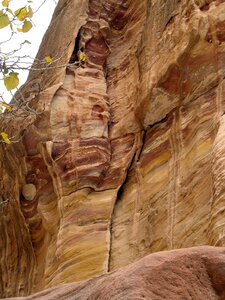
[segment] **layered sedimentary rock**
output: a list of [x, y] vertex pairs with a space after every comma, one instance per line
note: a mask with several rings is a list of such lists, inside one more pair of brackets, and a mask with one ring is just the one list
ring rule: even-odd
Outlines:
[[177, 299], [210, 300], [215, 300], [224, 299], [225, 293], [225, 281], [224, 277], [225, 261], [225, 253], [224, 248], [196, 247], [189, 249], [177, 250], [152, 254], [130, 265], [115, 272], [108, 274], [83, 282], [66, 284], [55, 288], [49, 289], [28, 297], [16, 298], [9, 299], [27, 300], [36, 299], [40, 300], [55, 299], [70, 299], [77, 300], [90, 299], [109, 300], [113, 299], [117, 300], [122, 299], [126, 300], [135, 299], [146, 299], [157, 300], [166, 299], [170, 300]]
[[[152, 35], [158, 34], [159, 44], [154, 44], [155, 50], [160, 54], [152, 53], [151, 57], [155, 60], [149, 72], [145, 71], [143, 77], [149, 76], [150, 80], [144, 83], [149, 85], [149, 94], [147, 95], [145, 86], [141, 95], [146, 94], [144, 122], [146, 127], [148, 123], [151, 127], [146, 130], [142, 150], [137, 161], [131, 167], [114, 211], [112, 231], [112, 256], [111, 265], [112, 269], [125, 265], [137, 258], [154, 251], [208, 244], [219, 246], [223, 245], [223, 201], [221, 195], [223, 188], [222, 169], [221, 164], [223, 160], [223, 140], [221, 136], [224, 120], [223, 114], [224, 108], [224, 82], [223, 49], [221, 20], [225, 4], [213, 1], [208, 5], [196, 5], [192, 2], [187, 5], [181, 5], [182, 13], [178, 9], [163, 28], [163, 32], [155, 30]], [[154, 16], [159, 14], [159, 6], [155, 4]], [[166, 58], [171, 62], [166, 64]]]
[[[53, 67], [30, 73], [27, 84], [20, 90], [36, 114], [30, 115], [23, 120], [16, 118], [10, 122], [4, 121], [1, 127], [10, 135], [16, 136], [18, 141], [9, 145], [1, 144], [0, 153], [1, 160], [0, 253], [0, 288], [2, 297], [25, 295], [64, 283], [87, 279], [124, 266], [144, 256], [157, 251], [202, 245], [224, 246], [224, 240], [224, 157], [225, 147], [224, 132], [225, 120], [223, 115], [224, 109], [225, 1], [183, 1], [94, 0], [70, 1], [60, 0], [38, 54], [38, 59], [49, 55], [60, 58]], [[88, 60], [84, 68], [74, 65], [79, 47], [84, 47]]]

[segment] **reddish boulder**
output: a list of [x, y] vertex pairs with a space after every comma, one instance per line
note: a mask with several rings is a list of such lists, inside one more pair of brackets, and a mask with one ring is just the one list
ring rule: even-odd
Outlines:
[[41, 300], [54, 299], [93, 300], [117, 300], [145, 299], [158, 300], [165, 299], [170, 300], [181, 299], [204, 300], [225, 299], [225, 248], [219, 248], [204, 246], [201, 247], [187, 248], [179, 250], [161, 252], [149, 255], [130, 265], [108, 274], [86, 281], [75, 283], [66, 284], [50, 289], [41, 292], [28, 297], [11, 298], [9, 299], [26, 300], [36, 299]]

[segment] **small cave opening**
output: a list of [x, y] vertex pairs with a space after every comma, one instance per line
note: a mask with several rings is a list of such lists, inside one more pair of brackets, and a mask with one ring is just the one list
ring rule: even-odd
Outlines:
[[73, 62], [78, 61], [78, 56], [77, 54], [80, 48], [81, 31], [81, 28], [78, 32], [77, 36], [75, 40], [74, 50], [73, 51], [71, 57], [69, 61], [70, 64], [75, 63]]
[[206, 4], [201, 7], [200, 8], [201, 11], [205, 11], [209, 10], [210, 5], [208, 4]]

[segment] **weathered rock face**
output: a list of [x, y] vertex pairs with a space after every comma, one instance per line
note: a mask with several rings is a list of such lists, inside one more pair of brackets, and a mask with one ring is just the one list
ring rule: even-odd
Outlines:
[[130, 265], [115, 272], [108, 274], [83, 282], [66, 284], [61, 286], [44, 291], [28, 297], [9, 299], [27, 300], [36, 299], [40, 300], [55, 299], [59, 300], [64, 299], [82, 300], [87, 299], [109, 300], [113, 299], [117, 300], [144, 299], [158, 300], [165, 299], [171, 300], [178, 299], [209, 300], [215, 300], [224, 299], [225, 295], [225, 281], [224, 277], [225, 265], [225, 252], [224, 248], [196, 247], [188, 249], [177, 250], [152, 254]]
[[[224, 101], [225, 47], [225, 1], [169, 0], [165, 1], [111, 0], [100, 1], [96, 0], [60, 0], [38, 55], [39, 59], [49, 54], [53, 57], [63, 52], [57, 66], [73, 62], [79, 47], [84, 47], [89, 59], [84, 69], [71, 66], [30, 73], [27, 86], [22, 91], [39, 115], [22, 120], [18, 119], [2, 125], [7, 132], [21, 137], [19, 142], [11, 145], [1, 144], [0, 155], [1, 159], [0, 256], [0, 288], [2, 297], [24, 295], [63, 283], [82, 280], [117, 269], [153, 252], [171, 249], [203, 245], [224, 246], [223, 221], [224, 217], [225, 137]], [[24, 188], [33, 186], [27, 198]]]

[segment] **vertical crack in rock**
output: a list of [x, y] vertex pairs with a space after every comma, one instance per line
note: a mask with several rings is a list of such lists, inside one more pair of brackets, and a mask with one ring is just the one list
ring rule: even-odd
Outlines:
[[85, 68], [70, 67], [42, 73], [31, 73], [28, 79], [35, 83], [36, 77], [41, 78], [43, 90], [33, 101], [35, 108], [43, 112], [40, 118], [24, 121], [12, 120], [9, 127], [4, 121], [2, 127], [10, 135], [25, 130], [21, 142], [11, 145], [1, 145], [1, 199], [14, 199], [15, 203], [3, 203], [0, 225], [2, 229], [0, 237], [2, 259], [0, 263], [1, 278], [0, 282], [1, 296], [19, 296], [64, 283], [90, 278], [121, 267], [152, 252], [205, 244], [224, 245], [223, 222], [224, 217], [223, 202], [223, 133], [224, 121], [221, 115], [224, 110], [224, 45], [225, 3], [221, 1], [203, 1], [171, 0], [147, 1], [115, 0], [65, 1], [61, 0], [37, 58], [62, 52], [69, 43], [68, 50], [62, 58], [62, 63], [77, 61], [77, 50], [83, 46], [88, 57]]
[[[153, 6], [149, 3], [149, 13], [143, 33], [143, 42], [145, 46], [140, 53], [140, 65], [141, 81], [140, 92], [142, 100], [139, 113], [143, 115], [142, 119], [146, 130], [146, 136], [139, 163], [143, 181], [142, 202], [143, 210], [137, 223], [134, 217], [136, 210], [136, 193], [139, 189], [139, 184], [134, 179], [137, 174], [130, 168], [117, 209], [114, 210], [112, 259], [111, 270], [125, 265], [152, 252], [174, 248], [187, 247], [208, 243], [215, 242], [222, 245], [224, 238], [219, 226], [220, 222], [216, 210], [221, 211], [213, 201], [215, 189], [217, 190], [216, 199], [221, 199], [222, 191], [219, 187], [218, 155], [214, 163], [212, 161], [212, 149], [219, 153], [220, 144], [217, 135], [222, 137], [221, 131], [217, 131], [224, 126], [221, 117], [224, 106], [224, 101], [221, 97], [224, 86], [224, 50], [221, 41], [225, 20], [221, 15], [225, 8], [224, 3], [212, 2], [207, 9], [201, 9], [205, 1], [200, 2], [178, 1], [156, 1]], [[161, 14], [162, 6], [165, 14]], [[211, 217], [212, 206], [214, 211]], [[211, 226], [208, 230], [209, 221]]]
[[78, 62], [78, 58], [77, 54], [79, 50], [80, 46], [81, 30], [82, 29], [80, 29], [77, 34], [77, 36], [75, 40], [74, 47], [72, 54], [69, 61], [70, 64], [77, 62]]
[[[60, 188], [55, 186], [55, 190], [60, 189], [61, 193], [58, 205], [60, 205], [60, 223], [56, 242], [56, 258], [52, 260], [52, 266], [46, 267], [46, 285], [51, 286], [61, 282], [63, 275], [67, 281], [84, 279], [108, 271], [110, 240], [110, 225], [112, 213], [118, 189], [124, 180], [128, 168], [135, 154], [137, 143], [137, 129], [135, 115], [135, 106], [128, 107], [129, 102], [132, 106], [132, 99], [138, 95], [137, 91], [138, 81], [134, 84], [130, 81], [129, 92], [123, 91], [127, 83], [127, 68], [135, 75], [137, 68], [136, 54], [140, 32], [143, 25], [142, 19], [134, 18], [130, 22], [137, 26], [133, 33], [126, 37], [129, 28], [128, 20], [138, 12], [145, 13], [143, 4], [134, 5], [129, 2], [109, 1], [102, 2], [91, 0], [89, 5], [87, 22], [80, 29], [76, 39], [74, 52], [70, 61], [76, 60], [76, 52], [80, 47], [84, 48], [88, 58], [85, 68], [68, 67], [63, 85], [56, 93], [51, 104], [51, 111], [50, 118], [52, 137], [52, 143], [49, 149], [52, 167], [59, 181]], [[129, 115], [128, 110], [133, 114], [126, 131], [114, 130], [118, 122], [114, 117], [118, 112], [119, 104], [121, 111]], [[68, 251], [67, 243], [71, 244], [71, 262], [69, 265], [64, 257]], [[122, 94], [118, 95], [112, 95], [112, 85], [117, 85]], [[92, 246], [90, 257], [86, 258], [86, 247], [87, 242]], [[125, 77], [115, 82], [114, 74], [118, 74], [121, 70]], [[79, 244], [74, 246], [71, 241], [79, 238]], [[97, 197], [103, 200], [100, 207], [97, 201]], [[88, 267], [84, 267], [89, 259], [92, 263]], [[124, 38], [129, 39], [129, 43], [124, 45]], [[93, 234], [98, 243], [92, 242]], [[80, 271], [69, 274], [72, 269]], [[131, 57], [125, 55], [128, 50]], [[120, 57], [120, 65], [116, 56]], [[67, 268], [69, 276], [65, 274]], [[66, 227], [72, 228], [69, 232]], [[82, 249], [83, 253], [77, 256]], [[135, 69], [131, 66], [135, 63]]]
[[123, 192], [123, 189], [126, 184], [128, 180], [128, 175], [132, 168], [136, 169], [135, 170], [137, 181], [139, 185], [139, 189], [137, 191], [137, 202], [135, 206], [135, 210], [137, 210], [135, 214], [136, 217], [140, 209], [141, 199], [141, 179], [142, 175], [140, 174], [139, 167], [139, 160], [140, 156], [144, 143], [145, 136], [145, 132], [139, 132], [141, 133], [136, 134], [136, 139], [134, 145], [134, 149], [133, 156], [128, 165], [126, 171], [124, 175], [124, 179], [121, 185], [118, 190], [115, 201], [113, 207], [111, 216], [110, 221], [110, 245], [109, 249], [108, 268], [108, 272], [110, 272], [112, 268], [112, 259], [113, 237], [113, 223], [115, 212], [117, 209], [118, 204], [121, 200]]
[[[35, 253], [31, 262], [37, 264], [30, 271], [36, 279], [30, 283], [30, 288], [24, 287], [25, 294], [66, 282], [83, 280], [108, 271], [110, 240], [110, 225], [114, 205], [118, 190], [124, 181], [129, 167], [136, 153], [139, 131], [141, 127], [135, 111], [138, 100], [138, 88], [139, 74], [136, 54], [145, 17], [145, 3], [109, 0], [102, 3], [96, 0], [90, 0], [85, 24], [78, 27], [73, 53], [70, 61], [76, 61], [76, 51], [83, 46], [88, 57], [85, 68], [67, 67], [64, 82], [49, 87], [57, 75], [50, 72], [49, 82], [41, 73], [42, 87], [47, 87], [38, 97], [40, 101], [36, 104], [44, 113], [25, 130], [22, 143], [17, 146], [23, 153], [23, 177], [20, 181], [18, 200], [25, 220], [24, 225], [28, 227], [32, 248], [28, 253]], [[36, 194], [25, 196], [25, 187], [33, 185]], [[14, 295], [22, 295], [22, 289], [14, 291]], [[10, 295], [3, 286], [3, 295]], [[38, 55], [44, 54], [42, 49]], [[62, 72], [58, 75], [62, 80]], [[48, 41], [44, 38], [47, 46]]]
[[[136, 3], [129, 1], [123, 1], [123, 3], [115, 1], [106, 1], [104, 6], [107, 13], [110, 26], [110, 37], [109, 41], [110, 53], [107, 62], [107, 73], [106, 77], [107, 87], [107, 92], [109, 96], [110, 112], [110, 123], [109, 134], [112, 140], [142, 130], [139, 121], [136, 115], [136, 103], [133, 102], [134, 98], [138, 102], [139, 96], [138, 89], [140, 77], [139, 68], [139, 64], [137, 56], [138, 46], [140, 44], [141, 34], [145, 20], [145, 3]], [[136, 157], [140, 142], [140, 133], [135, 134], [134, 151], [124, 170], [123, 179], [118, 188], [118, 192], [112, 207], [112, 212], [110, 218], [110, 227], [109, 229], [110, 239], [108, 265], [108, 271], [110, 270], [112, 242], [112, 228], [114, 212], [118, 197], [125, 181], [126, 181], [128, 171], [135, 156]], [[132, 33], [128, 33], [131, 26], [133, 29]], [[138, 19], [134, 17], [138, 15]]]

